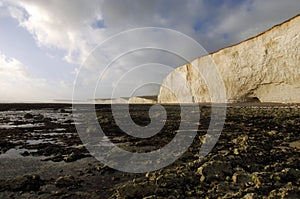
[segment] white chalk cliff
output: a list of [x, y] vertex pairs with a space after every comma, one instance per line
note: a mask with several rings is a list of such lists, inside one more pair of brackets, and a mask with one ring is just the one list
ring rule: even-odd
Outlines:
[[190, 63], [176, 69], [165, 78], [161, 87], [158, 99], [159, 103], [197, 102], [218, 102], [217, 98], [212, 98], [209, 91], [206, 81], [214, 81], [213, 78], [204, 80], [199, 72], [204, 73], [209, 62], [213, 61], [218, 72], [224, 83], [227, 102], [237, 102], [244, 101], [250, 98], [257, 98], [262, 102], [296, 103], [300, 103], [300, 15], [299, 15], [265, 32], [238, 44], [197, 59]]
[[155, 104], [157, 102], [155, 98], [155, 96], [148, 97], [138, 96], [133, 96], [135, 97], [131, 97], [128, 102], [130, 104]]

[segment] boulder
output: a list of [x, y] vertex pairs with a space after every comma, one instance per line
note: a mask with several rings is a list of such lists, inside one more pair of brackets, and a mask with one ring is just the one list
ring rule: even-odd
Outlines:
[[61, 188], [66, 187], [64, 188], [69, 187], [67, 188], [72, 187], [77, 187], [79, 185], [79, 181], [76, 179], [74, 178], [76, 177], [69, 175], [65, 175], [67, 176], [62, 176], [57, 179], [56, 179], [55, 183], [54, 183], [56, 187], [57, 187]]
[[214, 181], [225, 180], [227, 176], [232, 176], [233, 170], [230, 162], [214, 161], [210, 161], [205, 163], [200, 167], [199, 166], [197, 173], [201, 175], [201, 176], [200, 180], [203, 181], [210, 182]]
[[14, 179], [10, 180], [9, 179], [6, 183], [8, 189], [14, 191], [38, 191], [43, 184], [43, 182], [38, 175], [26, 175], [22, 176], [19, 176]]
[[30, 113], [26, 113], [24, 116], [25, 119], [33, 119], [35, 117]]

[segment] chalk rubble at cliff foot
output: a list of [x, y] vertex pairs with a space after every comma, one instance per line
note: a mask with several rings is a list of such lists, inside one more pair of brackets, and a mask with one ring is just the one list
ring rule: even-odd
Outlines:
[[[222, 86], [223, 88], [226, 102], [240, 102], [255, 99], [261, 102], [296, 103], [300, 103], [300, 15], [299, 15], [257, 36], [238, 44], [197, 59], [172, 71], [163, 81], [158, 98], [158, 103], [181, 103], [204, 102], [222, 102]], [[214, 70], [220, 75], [215, 75]], [[219, 81], [219, 78], [224, 81]], [[220, 91], [219, 95], [217, 90]]]

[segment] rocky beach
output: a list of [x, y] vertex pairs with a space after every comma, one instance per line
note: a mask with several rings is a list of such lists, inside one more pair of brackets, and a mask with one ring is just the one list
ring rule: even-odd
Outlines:
[[293, 0], [279, 1], [239, 0], [223, 1], [109, 1], [98, 0], [88, 1], [34, 1], [0, 0], [0, 199], [56, 199], [274, 199], [300, 199], [300, 1]]
[[[227, 106], [227, 117], [220, 138], [210, 153], [204, 157], [199, 157], [199, 151], [203, 142], [210, 120], [210, 105], [199, 105], [201, 114], [196, 137], [193, 143], [179, 160], [167, 167], [153, 172], [138, 174], [126, 173], [112, 169], [102, 164], [92, 156], [81, 141], [77, 133], [72, 115], [72, 106], [67, 104], [1, 104], [0, 109], [0, 153], [0, 198], [154, 198], [300, 198], [300, 118], [300, 105], [266, 104], [250, 104], [245, 103]], [[178, 105], [164, 105], [168, 116], [164, 127], [158, 135], [145, 139], [140, 139], [129, 136], [120, 130], [113, 120], [110, 105], [98, 105], [96, 109], [99, 124], [107, 136], [107, 142], [111, 142], [129, 151], [136, 152], [145, 152], [158, 149], [171, 141], [176, 133], [185, 133], [177, 130], [180, 122], [180, 110]], [[148, 113], [150, 105], [138, 105], [130, 105], [131, 118], [138, 124], [145, 126], [151, 122]]]

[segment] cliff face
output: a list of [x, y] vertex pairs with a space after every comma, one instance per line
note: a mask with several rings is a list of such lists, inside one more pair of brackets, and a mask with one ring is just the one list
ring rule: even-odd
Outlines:
[[135, 97], [131, 97], [128, 102], [130, 104], [155, 104], [156, 102], [155, 98], [154, 97], [152, 98], [143, 97], [133, 96]]
[[300, 14], [290, 20], [267, 31], [259, 35], [234, 46], [229, 47], [203, 57], [197, 59], [192, 62], [193, 68], [190, 63], [180, 67], [169, 74], [163, 82], [158, 98], [158, 103], [199, 102], [215, 102], [211, 98], [205, 82], [201, 75], [198, 71], [203, 71], [210, 59], [214, 62], [217, 69], [224, 83], [227, 101], [232, 102], [244, 101], [251, 98], [257, 98], [262, 102], [274, 102], [295, 103], [300, 102]]

